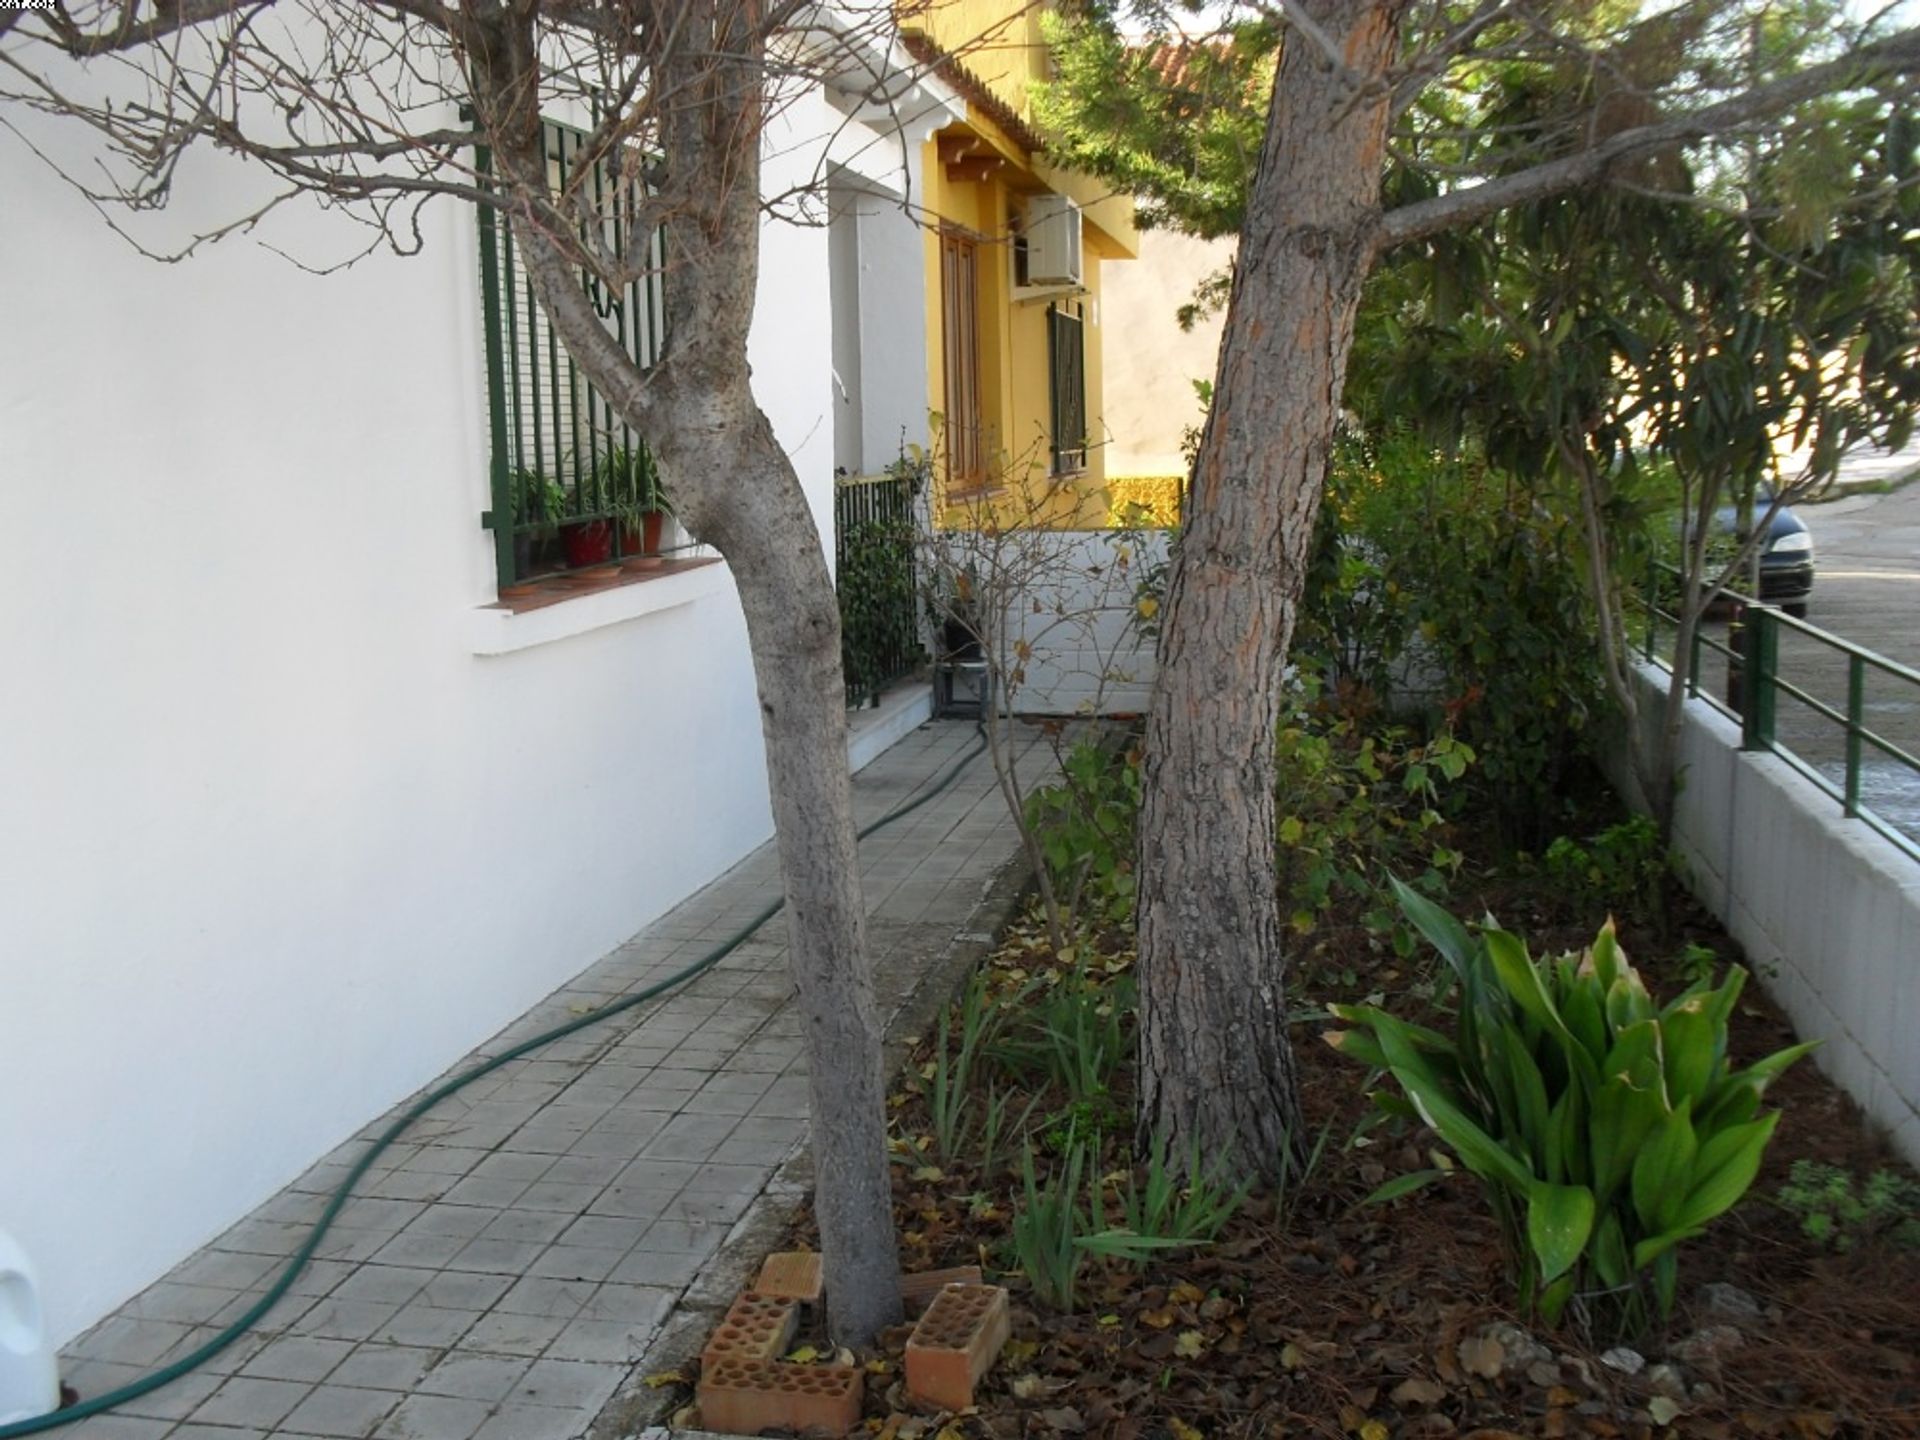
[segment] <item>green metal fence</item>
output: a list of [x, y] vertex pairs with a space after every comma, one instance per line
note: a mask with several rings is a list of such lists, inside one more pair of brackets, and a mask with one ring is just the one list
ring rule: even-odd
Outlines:
[[[662, 506], [647, 444], [582, 376], [536, 300], [504, 214], [484, 207], [478, 216], [489, 407], [492, 507], [481, 519], [495, 536], [499, 580], [503, 588], [543, 575], [596, 566], [639, 548], [650, 528], [645, 517]], [[616, 290], [583, 271], [579, 279], [609, 331], [643, 370], [657, 361], [664, 341], [663, 240], [657, 228], [647, 239], [647, 273]], [[633, 234], [640, 182], [621, 176], [602, 158], [582, 180], [609, 245], [622, 251]], [[577, 177], [585, 135], [555, 122], [542, 122], [550, 183], [556, 194]], [[483, 177], [490, 173], [490, 154], [483, 148], [476, 159]]]
[[[1875, 713], [1890, 715], [1920, 712], [1920, 672], [1743, 595], [1725, 592], [1734, 609], [1727, 643], [1695, 627], [1687, 691], [1740, 721], [1743, 748], [1776, 754], [1837, 802], [1846, 816], [1863, 821], [1916, 861], [1920, 859], [1920, 825], [1902, 823], [1869, 803], [1869, 788], [1891, 795], [1905, 788], [1920, 800], [1920, 758], [1870, 723]], [[1676, 595], [1679, 573], [1664, 566], [1645, 596], [1644, 652], [1647, 659], [1670, 669], [1661, 640], [1677, 633], [1677, 616], [1661, 604], [1661, 589]], [[1710, 656], [1724, 661], [1725, 694], [1715, 695], [1711, 676], [1703, 679]], [[1885, 686], [1885, 694], [1870, 702], [1869, 687]], [[1871, 766], [1880, 769], [1876, 788], [1867, 783]], [[1791, 639], [1783, 654], [1782, 635]]]
[[886, 686], [919, 670], [927, 661], [921, 635], [919, 592], [915, 551], [918, 532], [918, 475], [908, 467], [900, 467], [886, 474], [840, 478], [835, 491], [836, 583], [840, 609], [847, 702], [850, 708], [876, 702]]

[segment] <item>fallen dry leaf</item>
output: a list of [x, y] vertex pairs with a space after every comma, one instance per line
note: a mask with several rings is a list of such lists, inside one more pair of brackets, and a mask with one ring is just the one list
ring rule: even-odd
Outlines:
[[1474, 1336], [1462, 1341], [1458, 1348], [1459, 1363], [1468, 1373], [1495, 1380], [1500, 1376], [1505, 1360], [1505, 1349], [1498, 1340], [1487, 1336]]
[[1430, 1380], [1414, 1377], [1403, 1382], [1392, 1390], [1391, 1397], [1396, 1405], [1405, 1408], [1410, 1405], [1432, 1406], [1440, 1403], [1448, 1393], [1444, 1387]]

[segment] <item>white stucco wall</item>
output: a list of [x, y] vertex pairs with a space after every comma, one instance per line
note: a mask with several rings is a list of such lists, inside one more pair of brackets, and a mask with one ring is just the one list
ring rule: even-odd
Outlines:
[[[769, 833], [759, 724], [738, 606], [722, 569], [637, 587], [509, 619], [492, 610], [484, 392], [473, 215], [443, 202], [425, 212], [426, 254], [371, 257], [343, 276], [313, 277], [244, 238], [172, 267], [140, 259], [11, 136], [0, 136], [0, 464], [9, 534], [0, 575], [0, 795], [0, 1051], [10, 1099], [0, 1107], [0, 1221], [39, 1263], [54, 1338], [70, 1337]], [[831, 527], [825, 230], [778, 226], [767, 233], [753, 343], [756, 389]], [[335, 257], [364, 238], [335, 217], [301, 206], [270, 219], [261, 236], [310, 260]], [[244, 182], [213, 160], [183, 172], [169, 230], [229, 216]], [[790, 152], [772, 163], [771, 186], [812, 169], [812, 157]], [[35, 132], [69, 160], [74, 135]]]
[[[1920, 866], [1863, 824], [1845, 819], [1840, 806], [1776, 755], [1741, 751], [1739, 725], [1700, 700], [1689, 701], [1678, 755], [1682, 782], [1676, 805], [1675, 841], [1696, 895], [1723, 920], [1761, 981], [1790, 1016], [1800, 1038], [1822, 1041], [1814, 1059], [1890, 1137], [1909, 1163], [1920, 1164]], [[1666, 686], [1666, 673], [1643, 666], [1638, 675], [1644, 731], [1652, 733]]]
[[1164, 230], [1148, 230], [1141, 232], [1138, 259], [1103, 269], [1102, 305], [1105, 324], [1104, 424], [1110, 438], [1106, 471], [1111, 477], [1184, 475], [1188, 467], [1181, 448], [1185, 430], [1202, 424], [1205, 412], [1192, 386], [1195, 380], [1213, 381], [1225, 316], [1218, 310], [1186, 331], [1180, 328], [1177, 311], [1192, 300], [1195, 286], [1207, 276], [1232, 265], [1234, 241], [1206, 241]]
[[[1137, 590], [1145, 570], [1166, 557], [1166, 534], [1150, 531], [1139, 537], [1111, 531], [1040, 531], [984, 543], [997, 558], [975, 564], [976, 573], [1013, 576], [1017, 583], [992, 587], [992, 594], [1009, 594], [1000, 674], [1025, 673], [1003, 699], [1015, 713], [1029, 715], [1136, 714], [1145, 712], [1157, 666], [1152, 643], [1142, 639], [1135, 624]], [[1028, 658], [1019, 661], [1016, 646], [1025, 646]]]

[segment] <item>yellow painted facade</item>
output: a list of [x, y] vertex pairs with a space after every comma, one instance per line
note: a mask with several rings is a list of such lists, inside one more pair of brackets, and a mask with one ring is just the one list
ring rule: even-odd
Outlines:
[[[972, 242], [982, 484], [950, 485], [947, 436], [936, 441], [936, 474], [941, 477], [947, 518], [1080, 526], [1107, 524], [1106, 441], [1111, 433], [1104, 414], [1101, 273], [1105, 263], [1129, 260], [1138, 252], [1130, 197], [1110, 195], [1100, 181], [1048, 166], [1038, 154], [1030, 123], [1030, 86], [1047, 77], [1049, 61], [1040, 30], [1040, 7], [1015, 0], [938, 0], [901, 7], [901, 24], [920, 57], [965, 97], [968, 117], [926, 140], [922, 168], [928, 313], [929, 410], [946, 417], [951, 401], [947, 373], [949, 296], [944, 288], [943, 235]], [[1027, 203], [1051, 192], [1081, 205], [1082, 284], [1072, 287], [1016, 287], [1014, 239]], [[1054, 475], [1048, 306], [1063, 306], [1083, 319], [1087, 451], [1083, 469]]]

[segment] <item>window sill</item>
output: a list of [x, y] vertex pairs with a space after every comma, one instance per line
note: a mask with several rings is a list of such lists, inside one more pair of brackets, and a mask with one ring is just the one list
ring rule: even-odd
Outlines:
[[589, 584], [567, 584], [557, 579], [542, 583], [533, 594], [509, 597], [468, 612], [469, 640], [475, 655], [503, 655], [615, 625], [650, 614], [674, 608], [730, 589], [730, 574], [716, 556], [666, 561], [659, 569], [626, 571]]

